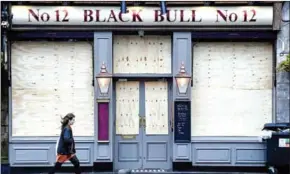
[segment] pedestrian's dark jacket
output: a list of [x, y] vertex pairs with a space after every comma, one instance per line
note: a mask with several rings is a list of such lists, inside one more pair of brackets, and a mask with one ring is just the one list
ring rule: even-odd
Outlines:
[[73, 134], [72, 130], [70, 126], [66, 126], [61, 132], [58, 144], [57, 150], [57, 154], [64, 155], [75, 154], [75, 144], [73, 136]]

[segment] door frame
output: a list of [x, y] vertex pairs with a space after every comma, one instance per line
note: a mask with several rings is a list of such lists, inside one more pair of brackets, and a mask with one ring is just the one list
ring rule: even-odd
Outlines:
[[[112, 153], [113, 161], [113, 169], [115, 170], [119, 170], [118, 168], [116, 169], [115, 167], [115, 163], [117, 159], [117, 152], [115, 147], [116, 145], [116, 127], [115, 129], [116, 123], [116, 83], [119, 81], [137, 81], [140, 83], [138, 84], [144, 83], [144, 89], [145, 87], [145, 82], [148, 81], [158, 81], [163, 80], [167, 81], [168, 85], [168, 137], [168, 155], [170, 166], [170, 170], [174, 167], [172, 166], [173, 162], [173, 137], [174, 131], [173, 133], [174, 120], [173, 103], [174, 105], [173, 98], [173, 80], [175, 80], [171, 77], [164, 78], [160, 77], [144, 77], [146, 78], [139, 77], [141, 78], [134, 77], [130, 77], [124, 78], [126, 77], [122, 77], [118, 78], [113, 78], [112, 81], [113, 95], [112, 93], [113, 115], [113, 131], [112, 129], [113, 136], [112, 140], [113, 154]], [[144, 148], [143, 147], [144, 142], [142, 139], [142, 148], [142, 152]], [[139, 97], [140, 95], [140, 91], [141, 87], [140, 85], [139, 92]], [[143, 160], [145, 159], [142, 159], [142, 168], [143, 166]], [[144, 103], [144, 110], [145, 108], [145, 101]], [[139, 102], [140, 103], [141, 98], [140, 97]], [[145, 98], [145, 93], [144, 95]], [[143, 133], [142, 136], [143, 138]], [[143, 157], [144, 153], [142, 156]], [[145, 88], [144, 91], [145, 92]]]

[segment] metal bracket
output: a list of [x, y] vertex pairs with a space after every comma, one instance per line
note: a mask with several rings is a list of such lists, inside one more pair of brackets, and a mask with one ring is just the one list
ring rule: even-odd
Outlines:
[[139, 115], [139, 127], [141, 128], [142, 127], [146, 128], [146, 117], [143, 117]]
[[109, 103], [110, 101], [110, 99], [97, 99], [97, 101], [96, 99], [97, 103]]
[[121, 135], [122, 139], [136, 139], [136, 135]]
[[143, 119], [139, 114], [139, 127], [141, 128], [143, 124]]
[[172, 132], [174, 131], [174, 124], [172, 120], [170, 120], [171, 133]]

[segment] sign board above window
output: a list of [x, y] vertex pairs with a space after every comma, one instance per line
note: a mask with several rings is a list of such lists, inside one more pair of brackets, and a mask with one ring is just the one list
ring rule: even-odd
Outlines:
[[168, 8], [167, 14], [161, 16], [160, 8], [156, 7], [128, 7], [127, 13], [125, 14], [120, 13], [120, 7], [104, 7], [96, 6], [98, 7], [90, 6], [86, 7], [80, 6], [22, 6], [17, 5], [12, 7], [12, 11], [13, 17], [12, 21], [13, 25], [32, 25], [37, 26], [41, 25], [43, 26], [47, 25], [52, 26], [79, 26], [83, 25], [90, 26], [271, 26], [273, 21], [273, 7], [267, 6], [239, 6], [235, 7], [231, 6], [221, 7], [220, 6], [214, 7], [207, 6], [193, 7], [176, 7]]

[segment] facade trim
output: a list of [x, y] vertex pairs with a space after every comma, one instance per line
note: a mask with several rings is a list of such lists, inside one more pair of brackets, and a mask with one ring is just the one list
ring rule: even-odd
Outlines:
[[17, 32], [11, 32], [10, 35], [10, 40], [25, 39], [43, 39], [47, 38], [62, 39], [93, 39], [94, 37], [94, 33], [92, 32], [65, 32], [57, 31], [59, 32], [43, 31], [30, 31], [22, 32], [24, 31], [19, 31]]
[[[95, 99], [94, 106], [94, 138], [95, 142], [94, 143], [94, 160], [97, 162], [107, 161], [112, 162], [113, 158], [113, 130], [114, 126], [113, 121], [113, 104], [112, 97], [113, 91], [112, 86], [113, 88], [112, 82], [110, 83], [109, 92], [107, 98], [103, 98], [100, 92], [98, 82], [94, 77], [94, 92], [95, 90], [94, 99]], [[112, 73], [112, 55], [113, 51], [112, 46], [113, 46], [112, 41], [113, 36], [112, 32], [94, 32], [94, 46], [93, 50], [94, 54], [93, 58], [94, 60], [94, 71], [93, 76], [96, 77], [98, 73], [99, 75], [101, 65], [104, 62], [109, 73]], [[107, 142], [99, 142], [98, 139], [98, 127], [97, 129], [98, 121], [98, 101], [96, 101], [102, 99], [109, 100], [108, 104], [109, 104], [109, 141]]]
[[113, 77], [116, 78], [126, 78], [124, 79], [129, 78], [169, 78], [173, 76], [171, 72], [171, 74], [137, 74], [131, 73], [133, 74], [113, 74]]
[[273, 40], [277, 38], [277, 33], [272, 31], [259, 31], [261, 32], [255, 31], [235, 31], [237, 32], [229, 31], [214, 32], [208, 31], [201, 31], [199, 32], [192, 32], [192, 38], [195, 39], [266, 39]]
[[[100, 28], [100, 27], [93, 26], [89, 27], [79, 26], [76, 26], [72, 27], [65, 27], [65, 30], [70, 31], [77, 31], [75, 30], [84, 31], [92, 31], [90, 30], [99, 31], [136, 31], [140, 30], [149, 31], [161, 31], [159, 30], [168, 31], [174, 31], [178, 32], [181, 31], [189, 31], [187, 32], [194, 31], [206, 30], [213, 31], [239, 31], [243, 30], [248, 31], [269, 31], [273, 30], [272, 26], [263, 26], [255, 27], [243, 26], [227, 27], [229, 26], [221, 27], [214, 26], [196, 27], [190, 27], [186, 26], [180, 27], [181, 26], [176, 27], [168, 26], [152, 26], [154, 27], [148, 26], [150, 27], [142, 26], [112, 26], [104, 26]], [[45, 26], [41, 27], [37, 26], [27, 26], [21, 25], [21, 27], [17, 27], [15, 26], [11, 29], [14, 31], [30, 31], [34, 30], [43, 31], [49, 30], [50, 31], [60, 31], [64, 29], [63, 27], [59, 26]]]
[[[217, 32], [209, 31], [198, 31], [194, 32], [190, 32], [193, 39], [266, 39], [273, 40], [277, 38], [277, 33], [274, 31], [221, 31]], [[92, 32], [65, 32], [57, 31], [53, 32], [49, 31], [16, 31], [10, 33], [10, 40], [25, 39], [43, 39], [47, 38], [62, 39], [93, 39], [94, 37], [94, 33]], [[126, 74], [115, 74], [115, 76], [126, 76]], [[165, 77], [168, 74], [164, 74]]]
[[[14, 135], [10, 140], [9, 142], [12, 143], [24, 142], [26, 143], [30, 142], [43, 143], [55, 143], [59, 137], [60, 136], [49, 136], [45, 137], [41, 136], [29, 136], [25, 137], [21, 136], [22, 137], [18, 136], [14, 137]], [[75, 138], [74, 138], [76, 142], [94, 142], [94, 136], [75, 136]]]
[[192, 136], [191, 138], [191, 142], [197, 142], [195, 143], [204, 142], [218, 142], [227, 143], [225, 142], [232, 143], [238, 142], [245, 143], [259, 143], [257, 142], [264, 144], [264, 142], [260, 142], [260, 141], [257, 136], [226, 136], [228, 137], [222, 136], [202, 136], [198, 137], [196, 136]]
[[[248, 142], [246, 143], [251, 142], [255, 143], [260, 141], [259, 140], [257, 136], [233, 136], [235, 137], [227, 136], [228, 137], [222, 136], [191, 136], [191, 142]], [[58, 137], [59, 136], [49, 136], [45, 137], [35, 136], [29, 136], [25, 137], [12, 137], [10, 140], [11, 143], [25, 142], [25, 143], [29, 142], [46, 143], [55, 143]], [[76, 142], [94, 142], [94, 136], [76, 136], [75, 139]]]

